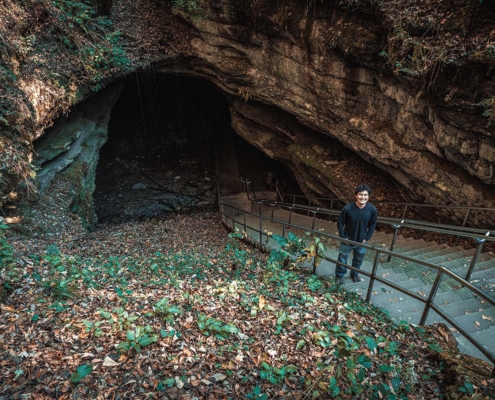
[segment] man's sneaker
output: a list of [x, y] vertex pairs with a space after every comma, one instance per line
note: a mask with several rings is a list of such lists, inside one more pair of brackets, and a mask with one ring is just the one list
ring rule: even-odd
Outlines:
[[358, 283], [356, 282], [360, 282], [363, 280], [358, 276], [360, 275], [351, 275], [351, 278], [353, 282]]
[[344, 285], [344, 281], [343, 277], [336, 276], [335, 279], [336, 283], [339, 285]]

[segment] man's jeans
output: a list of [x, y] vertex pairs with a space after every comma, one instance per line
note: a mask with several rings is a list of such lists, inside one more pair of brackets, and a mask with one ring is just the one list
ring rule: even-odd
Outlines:
[[[340, 245], [339, 252], [338, 261], [345, 265], [352, 250], [353, 252], [352, 266], [358, 269], [360, 269], [366, 252], [365, 248], [349, 244], [343, 243], [343, 241]], [[347, 272], [347, 268], [340, 265], [336, 265], [335, 275], [339, 277], [344, 277]], [[359, 274], [355, 271], [351, 271], [351, 276], [356, 276]]]

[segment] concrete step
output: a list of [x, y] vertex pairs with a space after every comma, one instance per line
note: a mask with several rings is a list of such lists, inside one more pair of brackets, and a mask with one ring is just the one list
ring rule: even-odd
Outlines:
[[[427, 254], [431, 251], [435, 251], [438, 247], [437, 243], [431, 242], [427, 242], [423, 243], [415, 244], [406, 248], [396, 248], [395, 251], [399, 255], [403, 255], [414, 258], [418, 258], [423, 255]], [[384, 268], [393, 268], [399, 266], [404, 266], [408, 264], [412, 264], [412, 261], [407, 261], [399, 257], [392, 257], [390, 261], [386, 261], [388, 257], [384, 256], [382, 259]]]
[[[424, 261], [434, 264], [441, 265], [451, 270], [458, 267], [465, 265], [468, 259], [466, 256], [470, 254], [470, 250], [464, 250], [453, 253], [449, 253], [445, 255], [438, 255], [432, 258], [422, 259]], [[431, 272], [433, 270], [421, 264], [412, 262], [405, 261], [401, 263], [402, 265], [393, 268], [395, 272], [405, 272], [409, 274], [413, 277], [418, 277], [426, 271]]]
[[441, 245], [437, 245], [439, 249], [432, 251], [430, 251], [421, 256], [417, 257], [422, 260], [428, 261], [433, 258], [435, 258], [439, 256], [448, 256], [448, 255], [462, 251], [462, 248], [458, 247], [450, 247]]
[[[495, 326], [495, 308], [492, 308], [484, 310], [480, 312], [467, 313], [455, 316], [449, 315], [458, 324], [468, 332], [473, 334], [490, 328]], [[426, 321], [426, 325], [442, 322], [448, 324], [442, 317], [432, 310], [430, 310]], [[414, 324], [419, 324], [422, 313], [422, 309], [415, 312], [413, 312], [404, 315], [405, 320]]]
[[[453, 332], [458, 344], [458, 350], [462, 353], [471, 355], [485, 361], [490, 364], [492, 364], [487, 357], [476, 347], [466, 338], [459, 333]], [[479, 332], [477, 332], [474, 336], [481, 344], [493, 342], [493, 337], [495, 337], [495, 330], [492, 328]], [[488, 350], [489, 350], [487, 346], [483, 346]], [[491, 340], [486, 338], [492, 338]]]
[[468, 314], [472, 314], [477, 312], [481, 312], [485, 310], [489, 310], [495, 308], [488, 303], [483, 303], [477, 298], [473, 298], [453, 303], [446, 305], [441, 305], [436, 299], [435, 303], [441, 306], [442, 311], [446, 312], [449, 316], [454, 318], [463, 315]]
[[472, 292], [468, 289], [462, 288], [455, 291], [443, 291], [436, 294], [435, 299], [435, 303], [439, 305], [447, 305], [463, 301], [469, 299], [473, 297]]
[[[493, 343], [495, 336], [495, 327], [491, 325], [491, 327], [482, 331], [476, 332], [474, 336], [479, 342], [483, 344], [486, 349], [489, 350], [489, 347], [485, 345], [488, 344], [493, 344]], [[483, 354], [482, 356], [478, 356], [478, 357], [486, 360], [486, 358]], [[482, 354], [479, 350], [475, 350], [481, 353], [479, 354]], [[467, 339], [462, 338], [465, 340]], [[459, 339], [458, 342], [460, 343]]]
[[438, 244], [434, 242], [430, 241], [426, 241], [422, 239], [418, 239], [408, 245], [408, 247], [404, 248], [399, 247], [401, 255], [402, 254], [410, 255], [408, 254], [411, 253], [417, 253], [417, 251], [421, 250], [425, 251], [429, 251], [429, 249], [434, 249], [438, 248]]
[[461, 315], [455, 318], [456, 323], [457, 322], [467, 331], [471, 333], [475, 333], [489, 328], [495, 326], [495, 308], [491, 308], [480, 312], [476, 312], [468, 314]]

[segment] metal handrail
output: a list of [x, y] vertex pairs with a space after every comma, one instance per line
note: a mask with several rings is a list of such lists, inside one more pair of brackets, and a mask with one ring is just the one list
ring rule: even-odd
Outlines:
[[[432, 232], [454, 236], [457, 236], [458, 240], [462, 238], [470, 238], [476, 241], [477, 247], [466, 274], [465, 279], [469, 280], [475, 267], [482, 250], [485, 241], [495, 242], [495, 236], [490, 236], [491, 232], [489, 231], [483, 236], [476, 233], [485, 233], [485, 231], [474, 228], [460, 227], [410, 220], [400, 220], [396, 218], [386, 217], [378, 217], [377, 223], [383, 223], [391, 225], [394, 229], [393, 238], [389, 250], [392, 251], [394, 250], [399, 231], [402, 227]], [[309, 217], [309, 212], [313, 213], [312, 222], [312, 230], [314, 227], [317, 213], [325, 215], [337, 216], [339, 212], [335, 210], [330, 210], [323, 208], [316, 208], [309, 206], [301, 206], [292, 204], [273, 202], [261, 199], [259, 200], [252, 200], [252, 205], [251, 210], [254, 211], [254, 202], [258, 202], [260, 213], [262, 212], [261, 206], [266, 203], [272, 207], [272, 218], [274, 211], [274, 206], [280, 206], [283, 208], [289, 208], [290, 214], [295, 210], [307, 211]], [[391, 256], [388, 256], [387, 261], [391, 261]]]
[[[491, 212], [495, 212], [495, 208], [491, 207], [478, 207], [468, 206], [446, 205], [439, 205], [418, 203], [400, 202], [396, 202], [382, 201], [376, 200], [378, 201], [373, 201], [374, 204], [387, 205], [404, 206], [404, 210], [402, 215], [403, 219], [406, 216], [408, 208], [411, 207], [436, 208], [437, 209], [451, 209], [466, 210], [463, 221], [461, 225], [464, 227], [468, 219], [470, 212], [474, 210], [480, 211]], [[343, 203], [355, 200], [353, 199], [347, 199], [331, 198], [319, 197], [309, 198], [303, 195], [289, 194], [284, 193], [282, 198], [282, 202], [286, 196], [293, 199], [294, 204], [296, 198], [303, 198], [307, 200], [310, 206], [311, 202], [320, 201], [326, 201], [331, 202], [332, 205], [335, 202], [341, 202]]]
[[[461, 227], [454, 225], [441, 224], [423, 221], [390, 217], [378, 216], [378, 223], [398, 224], [402, 227], [428, 231], [445, 234], [449, 234], [455, 236], [459, 236], [474, 239], [479, 239], [481, 238], [487, 241], [495, 241], [495, 231], [466, 227]], [[317, 212], [315, 213], [331, 216], [338, 216], [341, 210], [328, 209], [324, 207], [307, 206], [280, 202], [276, 202], [264, 199], [250, 199], [254, 202], [266, 204], [273, 206], [291, 208], [307, 212]]]
[[[435, 264], [409, 256], [396, 253], [377, 247], [341, 238], [338, 236], [295, 225], [291, 223], [291, 217], [292, 213], [290, 213], [288, 222], [278, 220], [271, 217], [266, 217], [260, 214], [251, 213], [236, 207], [221, 203], [221, 217], [223, 222], [225, 216], [225, 224], [230, 227], [228, 223], [229, 218], [232, 222], [232, 229], [235, 229], [235, 212], [241, 212], [244, 218], [243, 222], [244, 230], [247, 231], [246, 218], [246, 214], [259, 219], [259, 230], [251, 226], [248, 227], [259, 235], [259, 245], [262, 249], [263, 228], [262, 224], [264, 220], [273, 222], [282, 225], [282, 231], [283, 237], [286, 227], [308, 231], [312, 234], [326, 237], [341, 242], [350, 244], [368, 249], [376, 252], [371, 273], [346, 265], [345, 266], [353, 271], [357, 271], [370, 278], [366, 299], [369, 302], [375, 280], [387, 285], [425, 304], [419, 325], [424, 325], [428, 316], [429, 310], [432, 309], [436, 312], [456, 329], [490, 360], [491, 364], [495, 364], [495, 354], [486, 348], [475, 338], [454, 320], [434, 304], [435, 295], [444, 275], [446, 275], [453, 279], [466, 288], [495, 307], [495, 300], [467, 281], [443, 266]], [[420, 264], [437, 271], [437, 276], [427, 299], [421, 296], [384, 279], [377, 274], [377, 269], [378, 263], [382, 254], [390, 257], [393, 256], [403, 260]], [[323, 259], [336, 264], [345, 265], [337, 260], [324, 256]], [[232, 217], [226, 211], [229, 207], [232, 211]], [[492, 368], [492, 377], [495, 377], [495, 368]], [[268, 233], [264, 234], [268, 237]]]
[[[495, 208], [485, 207], [460, 206], [452, 205], [437, 205], [420, 203], [398, 202], [393, 202], [377, 200], [372, 203], [391, 205], [403, 205], [423, 207], [445, 208], [450, 209], [467, 209], [476, 210], [495, 211]], [[351, 201], [355, 201], [355, 199], [349, 199], [331, 198], [319, 197], [309, 198], [303, 195], [290, 194], [284, 193], [284, 197], [288, 196], [292, 197], [303, 198], [310, 200], [334, 201], [335, 202], [337, 201], [345, 203]]]

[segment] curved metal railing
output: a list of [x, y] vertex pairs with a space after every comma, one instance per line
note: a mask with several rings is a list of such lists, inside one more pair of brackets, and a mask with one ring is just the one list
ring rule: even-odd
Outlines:
[[[460, 239], [465, 238], [474, 240], [477, 244], [475, 252], [464, 279], [469, 280], [475, 267], [483, 248], [484, 242], [495, 242], [495, 231], [488, 231], [476, 228], [462, 227], [433, 223], [422, 221], [410, 220], [379, 216], [377, 223], [390, 225], [395, 230], [390, 244], [389, 251], [394, 251], [399, 232], [401, 228], [408, 228], [417, 230], [437, 233], [445, 235], [455, 236]], [[328, 219], [332, 216], [338, 216], [340, 210], [332, 210], [321, 207], [304, 206], [293, 204], [264, 200], [251, 199], [251, 212], [254, 212], [255, 204], [258, 204], [260, 214], [263, 204], [271, 208], [271, 217], [273, 218], [275, 207], [280, 207], [289, 211], [288, 223], [290, 224], [292, 219], [292, 213], [295, 211], [301, 211], [309, 215], [313, 213], [311, 230], [314, 228], [317, 215], [324, 216]], [[392, 256], [388, 256], [388, 262]]]
[[[268, 233], [263, 230], [263, 221], [268, 221], [282, 226], [282, 236], [285, 236], [285, 232], [288, 227], [307, 231], [314, 235], [325, 237], [339, 242], [343, 242], [362, 247], [375, 253], [373, 264], [371, 272], [360, 270], [358, 272], [370, 278], [365, 301], [370, 301], [375, 281], [385, 284], [423, 303], [424, 306], [419, 325], [424, 325], [431, 309], [443, 318], [457, 330], [495, 365], [495, 353], [488, 349], [444, 311], [434, 301], [440, 284], [445, 276], [455, 280], [460, 285], [468, 289], [476, 296], [484, 300], [495, 307], [495, 300], [463, 278], [443, 266], [439, 265], [381, 248], [340, 238], [339, 236], [314, 230], [314, 223], [311, 229], [293, 224], [289, 221], [283, 221], [273, 218], [273, 212], [270, 217], [246, 211], [236, 207], [221, 203], [220, 207], [222, 221], [230, 228], [235, 230], [237, 224], [247, 232], [248, 228], [259, 235], [259, 241], [254, 241], [263, 249], [263, 236], [268, 240]], [[437, 271], [431, 290], [426, 298], [385, 279], [377, 274], [378, 265], [382, 255], [389, 257], [395, 257], [405, 261], [416, 263]], [[248, 226], [246, 216], [259, 221], [259, 227]], [[344, 265], [337, 260], [321, 254], [320, 257], [332, 263]], [[357, 271], [353, 266], [345, 265], [349, 269]], [[242, 222], [235, 219], [240, 216], [243, 218]], [[495, 367], [492, 371], [492, 377], [495, 377]], [[317, 268], [314, 263], [313, 274]]]
[[[461, 226], [464, 227], [468, 220], [469, 216], [472, 211], [478, 211], [494, 213], [494, 220], [495, 218], [495, 208], [485, 207], [458, 206], [456, 205], [438, 205], [417, 203], [403, 202], [373, 201], [373, 204], [380, 205], [391, 205], [403, 208], [401, 220], [405, 218], [409, 209], [413, 207], [434, 209], [439, 210], [460, 210], [465, 212]], [[337, 204], [341, 205], [354, 200], [355, 199], [347, 199], [329, 198], [321, 197], [309, 198], [303, 195], [290, 194], [282, 193], [280, 197], [281, 202], [285, 202], [295, 204], [297, 203], [296, 199], [298, 199], [308, 203], [308, 207], [317, 202], [330, 202], [330, 209], [334, 209], [332, 205]]]

